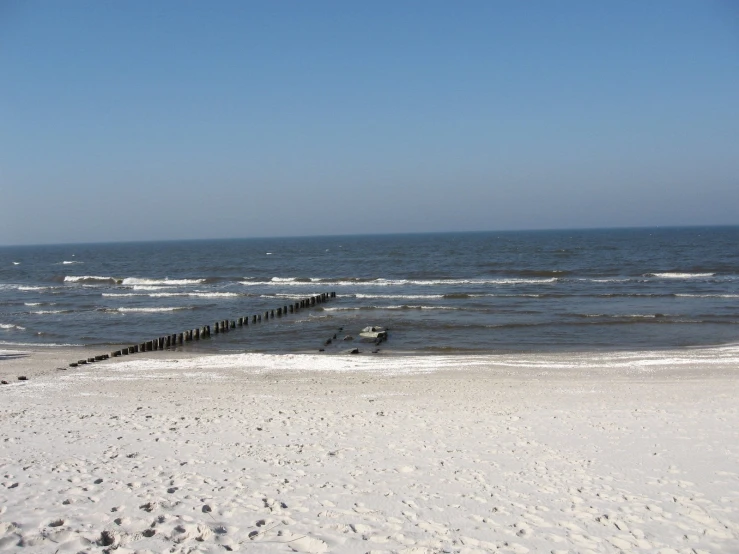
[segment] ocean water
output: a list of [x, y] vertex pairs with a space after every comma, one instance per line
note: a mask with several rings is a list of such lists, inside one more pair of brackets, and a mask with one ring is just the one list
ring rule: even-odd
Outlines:
[[[200, 353], [292, 353], [325, 351], [326, 356], [356, 347], [369, 353], [375, 345], [358, 342], [358, 332], [368, 324], [389, 327], [389, 340], [380, 346], [382, 353], [461, 354], [619, 350], [654, 350], [739, 343], [739, 227], [538, 231], [259, 239], [8, 247], [0, 247], [0, 348], [34, 345], [85, 345], [102, 347], [132, 344], [216, 322], [264, 312], [322, 292], [336, 291], [338, 297], [317, 307], [178, 347]], [[339, 340], [348, 335], [355, 337], [352, 341]]]

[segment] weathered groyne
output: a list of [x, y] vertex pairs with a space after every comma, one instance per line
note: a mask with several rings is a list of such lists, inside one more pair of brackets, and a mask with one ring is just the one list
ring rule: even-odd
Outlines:
[[296, 313], [300, 310], [310, 308], [336, 298], [336, 292], [327, 292], [301, 299], [299, 301], [257, 314], [241, 316], [236, 319], [225, 319], [214, 322], [213, 326], [207, 325], [190, 329], [177, 333], [166, 334], [107, 353], [69, 363], [71, 368], [112, 358], [145, 352], [170, 349], [170, 350], [187, 343], [211, 338], [213, 334], [226, 333], [249, 326], [257, 324]]

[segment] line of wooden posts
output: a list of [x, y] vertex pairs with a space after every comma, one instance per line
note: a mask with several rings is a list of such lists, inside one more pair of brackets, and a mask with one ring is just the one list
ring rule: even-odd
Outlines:
[[290, 304], [255, 315], [240, 317], [236, 320], [223, 320], [215, 322], [213, 328], [209, 325], [177, 333], [162, 336], [114, 351], [109, 354], [103, 354], [70, 363], [69, 367], [75, 367], [86, 364], [126, 355], [174, 348], [187, 342], [210, 338], [214, 334], [225, 333], [238, 327], [248, 326], [250, 322], [256, 324], [277, 317], [281, 317], [325, 302], [336, 297], [336, 292], [329, 292], [306, 298]]

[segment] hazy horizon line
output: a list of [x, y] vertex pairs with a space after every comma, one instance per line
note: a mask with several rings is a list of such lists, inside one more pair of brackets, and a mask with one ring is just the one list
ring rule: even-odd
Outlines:
[[454, 231], [450, 230], [438, 231], [393, 232], [381, 233], [353, 233], [302, 235], [286, 235], [235, 237], [187, 238], [154, 239], [150, 240], [122, 240], [91, 242], [70, 242], [15, 244], [0, 244], [0, 248], [39, 247], [54, 246], [81, 246], [127, 244], [173, 243], [186, 242], [230, 241], [251, 240], [293, 239], [359, 237], [415, 236], [426, 235], [455, 235], [493, 233], [513, 233], [587, 231], [646, 230], [689, 229], [711, 228], [709, 229], [739, 227], [739, 224], [719, 224], [707, 225], [662, 225], [638, 226], [586, 227], [539, 228], [521, 229], [496, 229], [461, 231]]

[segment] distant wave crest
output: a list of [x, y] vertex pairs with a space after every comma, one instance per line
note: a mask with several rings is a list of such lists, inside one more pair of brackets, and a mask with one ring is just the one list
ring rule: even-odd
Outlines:
[[93, 284], [117, 284], [127, 286], [182, 286], [202, 284], [207, 280], [203, 279], [154, 279], [130, 277], [124, 278], [120, 278], [109, 276], [87, 276], [64, 276], [64, 282], [70, 283]]
[[298, 280], [298, 278], [282, 278], [278, 281], [273, 280], [269, 281], [241, 281], [241, 285], [252, 286], [299, 285], [321, 285], [350, 286], [402, 286], [406, 285], [429, 286], [445, 286], [468, 285], [478, 286], [485, 285], [547, 284], [558, 282], [558, 278], [507, 278], [485, 279], [432, 279], [424, 280], [402, 279], [388, 279], [380, 278], [368, 280], [356, 279], [324, 279]]
[[204, 283], [206, 279], [156, 279], [134, 278], [124, 278], [121, 283], [124, 285], [140, 285], [163, 286], [178, 286], [195, 285]]
[[664, 272], [660, 273], [648, 273], [644, 275], [647, 277], [652, 277], [672, 279], [704, 278], [711, 277], [715, 276], [715, 273], [693, 273], [671, 272]]
[[[120, 307], [113, 310], [112, 311], [115, 311], [123, 313], [153, 313], [168, 312], [184, 310], [189, 310], [193, 307], [129, 307], [131, 308], [124, 307]], [[111, 310], [105, 310], [110, 312]]]
[[70, 283], [93, 284], [120, 284], [121, 280], [114, 277], [104, 276], [64, 276], [64, 282]]
[[[102, 293], [102, 297], [149, 297], [153, 298], [174, 297], [212, 298], [217, 298], [240, 297], [245, 295], [239, 293], [225, 292], [207, 292], [195, 291], [193, 292], [161, 292], [139, 293]], [[155, 287], [149, 290], [160, 290], [166, 287]]]
[[390, 306], [370, 306], [348, 307], [329, 307], [321, 308], [325, 311], [351, 311], [374, 310], [439, 310], [460, 311], [464, 309], [450, 306], [437, 306], [415, 305], [392, 305]]

